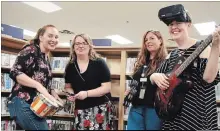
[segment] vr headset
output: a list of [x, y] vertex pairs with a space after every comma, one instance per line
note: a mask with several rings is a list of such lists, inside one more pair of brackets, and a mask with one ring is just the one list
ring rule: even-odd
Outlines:
[[191, 22], [191, 19], [188, 14], [185, 10], [183, 5], [181, 4], [176, 4], [178, 5], [174, 5], [166, 7], [160, 9], [158, 15], [159, 19], [164, 22], [167, 26], [173, 22], [173, 21], [182, 22]]

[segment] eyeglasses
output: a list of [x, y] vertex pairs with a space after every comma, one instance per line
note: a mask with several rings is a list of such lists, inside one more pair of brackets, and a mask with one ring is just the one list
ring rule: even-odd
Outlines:
[[86, 42], [81, 42], [83, 43], [77, 42], [74, 44], [77, 46], [82, 45], [86, 46], [84, 45], [88, 45], [88, 43]]

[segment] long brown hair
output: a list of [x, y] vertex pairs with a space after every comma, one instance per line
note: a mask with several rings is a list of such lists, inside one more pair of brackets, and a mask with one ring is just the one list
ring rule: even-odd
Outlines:
[[68, 62], [72, 63], [76, 58], [76, 54], [74, 50], [75, 41], [77, 37], [82, 37], [85, 41], [86, 42], [88, 43], [90, 49], [89, 52], [88, 56], [89, 54], [89, 59], [93, 60], [97, 60], [95, 59], [102, 57], [94, 50], [93, 45], [92, 39], [86, 34], [78, 34], [76, 35], [75, 35], [72, 41], [72, 44], [70, 50], [70, 61]]
[[48, 27], [52, 27], [57, 28], [53, 25], [49, 24], [50, 25], [46, 25], [39, 29], [36, 34], [34, 38], [31, 40], [30, 39], [30, 44], [38, 44], [39, 46], [40, 41], [39, 37], [44, 35], [45, 32]]
[[142, 46], [137, 58], [137, 60], [135, 64], [134, 71], [134, 73], [141, 67], [150, 61], [150, 53], [147, 49], [145, 43], [145, 39], [147, 34], [151, 32], [152, 33], [155, 35], [156, 35], [157, 38], [161, 40], [161, 45], [157, 52], [155, 56], [151, 61], [149, 64], [149, 67], [147, 71], [148, 73], [146, 74], [150, 74], [153, 73], [163, 60], [166, 58], [167, 54], [167, 49], [165, 47], [164, 41], [162, 36], [160, 32], [158, 31], [157, 31], [150, 30], [146, 32], [143, 36], [142, 42]]

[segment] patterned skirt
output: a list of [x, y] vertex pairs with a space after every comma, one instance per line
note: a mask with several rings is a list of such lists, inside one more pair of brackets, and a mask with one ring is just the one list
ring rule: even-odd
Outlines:
[[111, 110], [111, 109], [108, 104], [104, 104], [90, 108], [81, 110], [75, 110], [74, 113], [74, 129], [77, 130], [111, 130], [115, 129], [113, 127], [114, 125], [112, 120], [113, 116]]

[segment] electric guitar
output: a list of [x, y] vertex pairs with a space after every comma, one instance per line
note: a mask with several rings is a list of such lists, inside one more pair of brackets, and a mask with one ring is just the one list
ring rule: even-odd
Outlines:
[[202, 52], [212, 41], [212, 35], [209, 35], [205, 40], [201, 41], [201, 42], [189, 57], [185, 58], [184, 56], [179, 57], [176, 62], [177, 63], [174, 67], [171, 72], [167, 73], [166, 74], [166, 75], [169, 79], [169, 87], [168, 89], [163, 91], [158, 86], [157, 89], [155, 99], [155, 109], [158, 116], [160, 118], [164, 120], [170, 120], [172, 119], [180, 112], [185, 95], [188, 91], [189, 89], [193, 87], [193, 83], [190, 80], [190, 73], [186, 71], [185, 70]]

